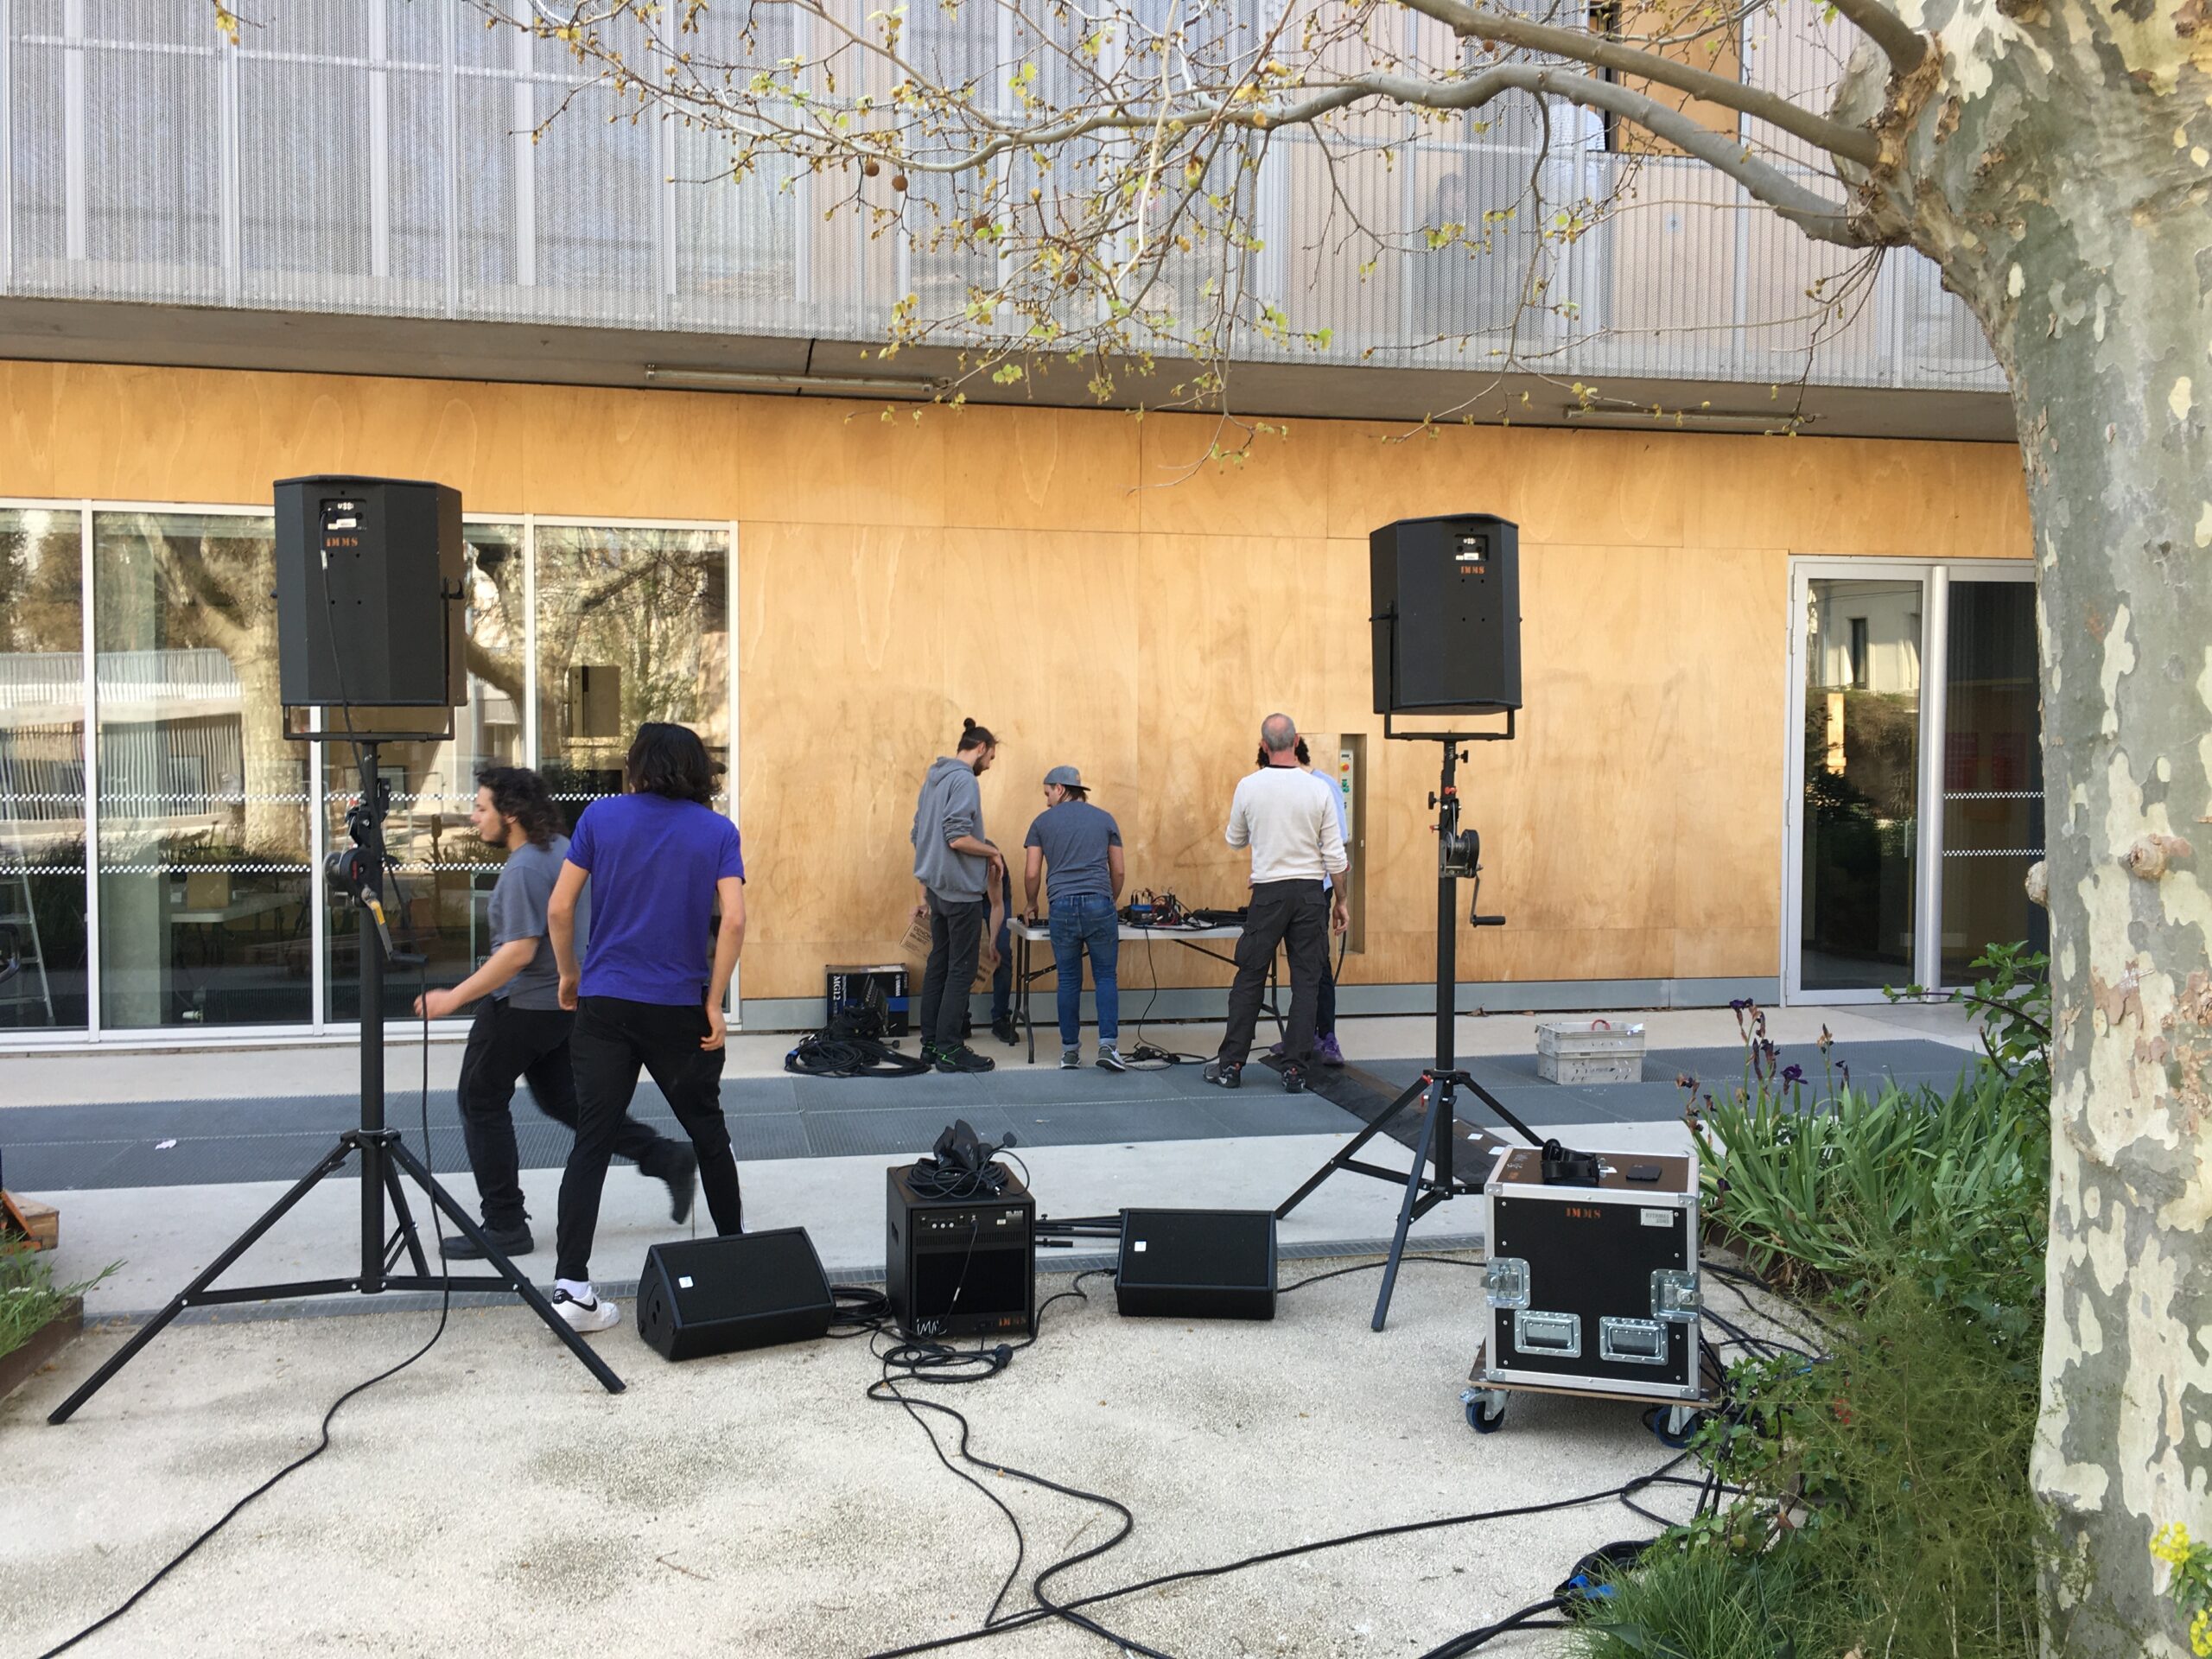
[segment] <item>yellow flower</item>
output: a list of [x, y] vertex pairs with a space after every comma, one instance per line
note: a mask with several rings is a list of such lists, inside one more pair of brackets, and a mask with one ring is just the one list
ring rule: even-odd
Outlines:
[[2212, 1609], [2199, 1610], [2192, 1620], [2190, 1628], [2190, 1636], [2192, 1652], [2201, 1659], [2212, 1659]]
[[2158, 1559], [2178, 1566], [2187, 1561], [2191, 1553], [2190, 1535], [2185, 1525], [2177, 1522], [2168, 1524], [2156, 1534], [2150, 1546], [2152, 1554]]

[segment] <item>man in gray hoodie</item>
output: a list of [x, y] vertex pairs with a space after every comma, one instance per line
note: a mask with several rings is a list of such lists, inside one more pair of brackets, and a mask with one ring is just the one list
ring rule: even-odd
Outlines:
[[914, 874], [921, 891], [915, 915], [928, 915], [931, 943], [924, 978], [919, 1014], [922, 1057], [944, 1073], [979, 1073], [993, 1070], [995, 1062], [967, 1047], [963, 1039], [963, 1020], [990, 909], [990, 895], [1006, 878], [1000, 852], [984, 838], [978, 778], [995, 759], [995, 739], [988, 729], [965, 719], [956, 756], [934, 760], [922, 785], [910, 838], [914, 849]]

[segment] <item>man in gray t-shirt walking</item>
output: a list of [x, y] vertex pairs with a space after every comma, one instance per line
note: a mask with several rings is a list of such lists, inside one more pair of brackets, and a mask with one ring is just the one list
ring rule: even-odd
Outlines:
[[[416, 1001], [416, 1012], [435, 1019], [480, 998], [463, 1058], [458, 1091], [464, 1139], [480, 1192], [486, 1236], [503, 1255], [521, 1256], [535, 1249], [519, 1183], [518, 1154], [510, 1108], [517, 1081], [525, 1081], [539, 1109], [574, 1129], [578, 1119], [569, 1044], [576, 1015], [560, 1007], [558, 969], [548, 935], [546, 908], [569, 846], [541, 777], [527, 768], [489, 767], [481, 771], [471, 821], [482, 842], [508, 853], [488, 905], [493, 953], [476, 971], [452, 989], [429, 991]], [[674, 1220], [684, 1221], [691, 1205], [697, 1163], [690, 1147], [658, 1135], [626, 1113], [615, 1141], [616, 1152], [669, 1186]], [[454, 1238], [444, 1247], [448, 1257], [474, 1257], [480, 1253], [467, 1238]]]

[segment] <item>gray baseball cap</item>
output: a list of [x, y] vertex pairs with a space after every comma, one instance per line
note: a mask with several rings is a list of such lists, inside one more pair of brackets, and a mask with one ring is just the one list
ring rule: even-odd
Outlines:
[[1072, 766], [1058, 766], [1047, 772], [1043, 781], [1047, 785], [1060, 785], [1065, 787], [1083, 787], [1078, 770]]

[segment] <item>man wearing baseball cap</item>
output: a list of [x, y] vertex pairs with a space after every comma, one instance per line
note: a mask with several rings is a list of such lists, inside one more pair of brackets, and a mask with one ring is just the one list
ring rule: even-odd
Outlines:
[[1126, 1071], [1128, 1066], [1118, 1052], [1118, 899], [1126, 874], [1122, 838], [1113, 816], [1090, 804], [1087, 791], [1076, 767], [1058, 765], [1043, 779], [1046, 809], [1033, 820], [1026, 836], [1026, 914], [1035, 918], [1041, 879], [1049, 869], [1049, 928], [1056, 969], [1058, 1024], [1062, 1045], [1061, 1070], [1077, 1069], [1080, 1065], [1079, 1027], [1083, 956], [1090, 952], [1100, 1038], [1096, 1065], [1111, 1071]]

